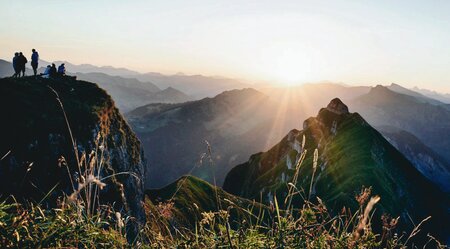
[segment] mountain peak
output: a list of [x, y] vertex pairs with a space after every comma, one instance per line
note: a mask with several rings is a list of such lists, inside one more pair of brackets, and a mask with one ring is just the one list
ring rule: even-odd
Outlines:
[[369, 94], [380, 94], [384, 95], [389, 94], [393, 94], [397, 93], [393, 91], [387, 87], [386, 87], [382, 85], [376, 85], [374, 88], [373, 86], [369, 92]]
[[328, 105], [326, 109], [334, 113], [339, 114], [347, 114], [349, 113], [349, 109], [348, 109], [347, 105], [346, 105], [338, 98], [334, 98]]

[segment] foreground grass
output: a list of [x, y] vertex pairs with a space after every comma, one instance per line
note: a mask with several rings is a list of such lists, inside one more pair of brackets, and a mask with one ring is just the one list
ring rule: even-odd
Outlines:
[[0, 248], [45, 248], [54, 247], [58, 248], [63, 247], [92, 248], [100, 247], [105, 248], [119, 248], [125, 246], [127, 242], [124, 235], [124, 231], [110, 227], [112, 223], [111, 217], [100, 215], [93, 216], [89, 218], [81, 214], [74, 208], [45, 210], [39, 206], [32, 206], [25, 208], [18, 204], [10, 204], [2, 203], [0, 206]]
[[[427, 241], [419, 246], [411, 242], [420, 229], [420, 225], [409, 234], [396, 235], [394, 231], [397, 219], [385, 218], [381, 234], [374, 233], [370, 224], [371, 212], [379, 197], [369, 197], [371, 191], [365, 190], [358, 196], [362, 208], [353, 214], [344, 208], [340, 215], [331, 216], [326, 207], [320, 200], [315, 204], [307, 202], [302, 209], [279, 210], [277, 201], [266, 210], [260, 209], [253, 219], [241, 219], [236, 222], [236, 218], [230, 217], [233, 207], [229, 207], [225, 210], [202, 212], [201, 219], [194, 223], [193, 227], [177, 225], [176, 217], [172, 215], [174, 205], [167, 203], [151, 207], [147, 224], [143, 226], [137, 239], [129, 242], [126, 237], [126, 220], [108, 206], [102, 206], [96, 215], [86, 215], [83, 207], [78, 204], [69, 204], [53, 209], [44, 209], [38, 205], [28, 205], [0, 203], [0, 248], [7, 248], [171, 248], [448, 248], [429, 236]], [[273, 219], [268, 218], [271, 212], [274, 213]], [[256, 210], [247, 210], [250, 215]]]

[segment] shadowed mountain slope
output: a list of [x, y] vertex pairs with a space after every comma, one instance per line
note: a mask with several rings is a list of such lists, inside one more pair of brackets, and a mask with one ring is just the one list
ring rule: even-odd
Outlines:
[[[149, 162], [149, 168], [146, 182], [148, 187], [161, 187], [173, 181], [182, 175], [190, 173], [213, 182], [214, 175], [220, 185], [226, 173], [235, 165], [243, 161], [252, 153], [265, 145], [271, 136], [277, 137], [270, 132], [273, 124], [268, 113], [276, 113], [275, 104], [270, 101], [268, 97], [253, 89], [244, 89], [225, 92], [213, 98], [207, 98], [197, 101], [171, 105], [157, 104], [150, 105], [139, 108], [127, 114], [128, 119], [135, 131], [141, 139], [145, 148]], [[206, 140], [210, 144], [211, 152], [209, 156]], [[210, 155], [213, 163], [210, 163], [209, 157]], [[164, 174], [161, 174], [161, 169], [164, 169]]]
[[373, 88], [369, 93], [358, 98], [350, 103], [353, 110], [358, 112], [372, 125], [376, 127], [383, 126], [391, 126], [408, 132], [414, 135], [421, 140], [424, 144], [432, 149], [441, 156], [448, 162], [450, 162], [450, 154], [448, 153], [450, 146], [450, 111], [445, 106], [426, 103], [412, 96], [396, 93], [383, 86], [378, 86]]

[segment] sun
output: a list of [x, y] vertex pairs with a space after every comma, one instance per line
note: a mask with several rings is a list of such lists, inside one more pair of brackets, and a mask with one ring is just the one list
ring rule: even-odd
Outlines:
[[270, 72], [271, 76], [277, 84], [285, 86], [293, 86], [301, 84], [305, 82], [309, 77], [308, 73], [310, 70], [310, 66], [306, 59], [300, 53], [291, 51], [286, 51], [272, 56], [272, 59], [268, 71]]

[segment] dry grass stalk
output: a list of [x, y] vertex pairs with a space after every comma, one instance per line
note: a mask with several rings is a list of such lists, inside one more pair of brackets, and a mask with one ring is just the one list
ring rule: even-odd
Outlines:
[[381, 198], [378, 196], [374, 196], [369, 200], [368, 204], [367, 204], [361, 219], [360, 220], [357, 226], [355, 231], [353, 232], [353, 236], [354, 240], [358, 240], [364, 233], [364, 231], [368, 228], [368, 224], [370, 217], [370, 213], [373, 208], [375, 204], [379, 202]]

